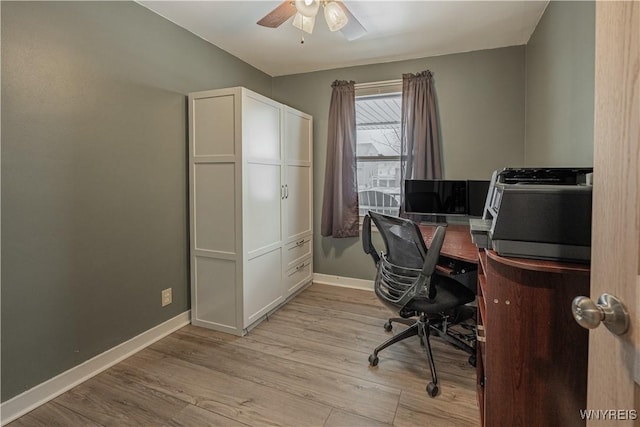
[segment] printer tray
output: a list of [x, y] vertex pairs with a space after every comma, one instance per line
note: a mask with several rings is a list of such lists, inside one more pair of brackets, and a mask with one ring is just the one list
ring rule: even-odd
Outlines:
[[473, 243], [480, 249], [487, 248], [491, 248], [490, 240], [488, 234], [490, 230], [492, 222], [491, 220], [482, 219], [474, 218], [469, 219], [471, 238]]
[[514, 257], [520, 257], [549, 260], [575, 262], [586, 263], [590, 262], [591, 246], [582, 246], [534, 242], [507, 240], [492, 240], [493, 249], [501, 256]]

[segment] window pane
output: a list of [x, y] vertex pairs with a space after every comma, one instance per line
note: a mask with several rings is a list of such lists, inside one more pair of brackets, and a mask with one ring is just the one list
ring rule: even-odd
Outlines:
[[356, 156], [400, 156], [400, 126], [399, 125], [388, 129], [357, 129], [357, 135]]
[[381, 213], [392, 215], [398, 215], [400, 204], [400, 165], [399, 160], [386, 161], [362, 161], [358, 162], [358, 168], [357, 172], [360, 215], [364, 215], [370, 210]]

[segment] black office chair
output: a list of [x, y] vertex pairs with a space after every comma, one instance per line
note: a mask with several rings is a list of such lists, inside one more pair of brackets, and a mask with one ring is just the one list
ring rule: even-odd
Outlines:
[[[438, 394], [438, 381], [429, 339], [431, 333], [434, 329], [439, 335], [448, 337], [450, 342], [456, 339], [446, 334], [451, 311], [474, 300], [476, 295], [467, 287], [451, 278], [436, 274], [436, 266], [446, 231], [445, 227], [437, 227], [428, 251], [417, 224], [410, 220], [369, 212], [363, 222], [363, 250], [372, 257], [377, 267], [374, 289], [377, 296], [391, 310], [400, 314], [401, 318], [391, 319], [383, 326], [389, 332], [393, 321], [407, 324], [409, 328], [397, 334], [376, 348], [369, 357], [370, 366], [378, 365], [378, 353], [392, 344], [413, 336], [419, 336], [421, 345], [425, 347], [432, 376], [432, 380], [425, 389], [432, 398]], [[378, 253], [371, 240], [371, 220], [373, 220], [383, 239], [387, 251]]]

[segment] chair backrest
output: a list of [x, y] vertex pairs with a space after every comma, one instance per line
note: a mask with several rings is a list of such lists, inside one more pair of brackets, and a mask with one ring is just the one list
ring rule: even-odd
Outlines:
[[[417, 224], [410, 220], [378, 214], [370, 211], [369, 215], [378, 229], [384, 241], [386, 252], [382, 252], [377, 264], [378, 268], [374, 289], [379, 298], [384, 302], [397, 308], [402, 308], [413, 298], [420, 295], [426, 298], [430, 297], [430, 290], [431, 278], [434, 273], [444, 239], [446, 230], [443, 226], [437, 228], [428, 251]], [[373, 248], [369, 238], [369, 251]], [[367, 234], [366, 228], [363, 236]]]
[[422, 268], [427, 251], [427, 249], [418, 226], [416, 223], [407, 219], [380, 214], [375, 212], [369, 212], [369, 215], [380, 233], [385, 245], [385, 254], [387, 259], [392, 263], [411, 268]]

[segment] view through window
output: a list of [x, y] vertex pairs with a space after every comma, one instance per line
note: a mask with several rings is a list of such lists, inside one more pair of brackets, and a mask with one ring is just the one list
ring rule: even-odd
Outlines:
[[401, 166], [400, 162], [401, 142], [401, 94], [396, 87], [394, 92], [368, 95], [356, 96], [356, 115], [357, 143], [356, 147], [359, 206], [359, 213], [362, 217], [369, 211], [398, 216], [400, 207]]

